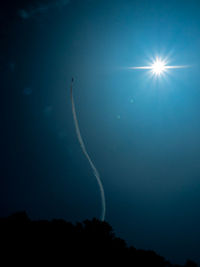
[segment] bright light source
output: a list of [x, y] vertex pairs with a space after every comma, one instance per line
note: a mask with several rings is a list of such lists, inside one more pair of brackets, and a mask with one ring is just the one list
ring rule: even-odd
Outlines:
[[149, 65], [145, 66], [131, 67], [128, 68], [131, 69], [146, 70], [150, 70], [150, 72], [155, 78], [155, 76], [159, 76], [163, 75], [167, 73], [169, 69], [178, 69], [191, 67], [188, 65], [166, 65], [168, 64], [168, 60], [165, 58], [166, 59], [161, 59], [158, 57], [156, 57], [154, 61]]
[[151, 68], [153, 73], [156, 75], [160, 75], [164, 72], [166, 67], [165, 66], [165, 62], [159, 59], [155, 59], [157, 60], [152, 64]]

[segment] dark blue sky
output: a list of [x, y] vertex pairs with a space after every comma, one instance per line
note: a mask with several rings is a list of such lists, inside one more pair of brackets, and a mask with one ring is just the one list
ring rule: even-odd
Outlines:
[[[200, 2], [191, 0], [164, 0], [154, 1], [140, 0], [134, 1], [122, 0], [42, 1], [28, 1], [11, 1], [1, 8], [1, 56], [0, 60], [1, 78], [1, 169], [0, 192], [0, 216], [6, 216], [15, 211], [26, 210], [32, 219], [41, 219], [62, 218], [74, 222], [100, 216], [101, 210], [100, 193], [91, 169], [80, 148], [75, 132], [72, 116], [69, 90], [71, 77], [74, 76], [74, 95], [81, 132], [87, 149], [99, 172], [104, 186], [107, 207], [106, 219], [113, 227], [117, 234], [138, 248], [153, 249], [173, 262], [184, 263], [187, 257], [200, 263], [199, 249], [200, 245], [200, 215], [199, 211], [200, 193], [200, 74]], [[167, 77], [150, 78], [147, 71], [127, 69], [131, 66], [143, 66], [148, 64], [149, 59], [158, 55], [164, 57], [168, 56], [171, 65], [190, 65], [190, 68], [169, 70]]]

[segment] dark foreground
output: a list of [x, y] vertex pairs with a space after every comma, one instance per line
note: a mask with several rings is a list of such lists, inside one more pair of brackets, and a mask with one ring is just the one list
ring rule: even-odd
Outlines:
[[[94, 219], [91, 221], [87, 220], [82, 223], [73, 224], [63, 220], [41, 221], [31, 221], [25, 212], [20, 212], [5, 218], [0, 218], [0, 251], [1, 261], [6, 260], [6, 265], [12, 261], [16, 264], [26, 264], [26, 266], [39, 265], [47, 266], [51, 265], [56, 266], [79, 266], [88, 265], [92, 266], [105, 265], [114, 265], [140, 267], [146, 266], [159, 267], [177, 267], [182, 265], [174, 265], [164, 259], [153, 251], [137, 250], [136, 248], [127, 246], [125, 241], [115, 236], [111, 226], [107, 223]], [[193, 267], [198, 266], [193, 262], [188, 260], [184, 266]]]

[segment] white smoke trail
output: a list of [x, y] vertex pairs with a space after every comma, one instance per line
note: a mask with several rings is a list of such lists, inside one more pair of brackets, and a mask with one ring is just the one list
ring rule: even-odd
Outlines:
[[72, 86], [73, 82], [73, 79], [72, 79], [70, 91], [71, 92], [71, 96], [72, 110], [73, 116], [76, 132], [77, 137], [80, 144], [82, 150], [85, 156], [89, 162], [90, 165], [93, 171], [94, 175], [96, 179], [100, 190], [101, 196], [102, 208], [101, 219], [103, 222], [105, 218], [106, 206], [104, 190], [100, 177], [100, 176], [96, 168], [87, 152], [86, 148], [81, 135], [77, 118], [76, 113], [75, 105], [74, 102]]

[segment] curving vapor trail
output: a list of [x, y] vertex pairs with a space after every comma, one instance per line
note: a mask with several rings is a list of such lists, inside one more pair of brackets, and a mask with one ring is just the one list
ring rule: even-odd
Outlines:
[[100, 176], [96, 168], [89, 155], [87, 151], [81, 135], [77, 118], [75, 106], [73, 95], [72, 84], [73, 86], [73, 78], [72, 78], [70, 91], [71, 97], [72, 110], [73, 116], [76, 132], [76, 134], [82, 150], [90, 165], [93, 171], [95, 177], [97, 181], [100, 191], [101, 195], [102, 209], [101, 215], [101, 219], [103, 222], [105, 218], [106, 206], [104, 190], [100, 177]]

